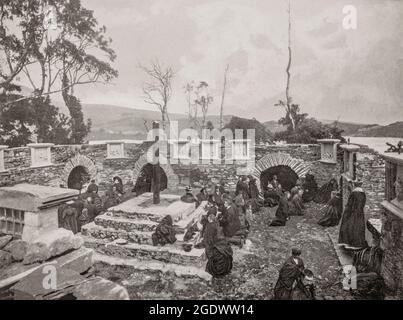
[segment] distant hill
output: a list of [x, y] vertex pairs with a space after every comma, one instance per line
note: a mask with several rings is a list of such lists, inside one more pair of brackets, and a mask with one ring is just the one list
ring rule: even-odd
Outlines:
[[[161, 115], [159, 111], [139, 109], [130, 108], [112, 105], [94, 104], [83, 104], [83, 108], [84, 118], [90, 118], [92, 122], [92, 129], [88, 139], [93, 140], [124, 139], [146, 139], [147, 129], [151, 129], [152, 121], [161, 121]], [[178, 121], [179, 130], [191, 127], [188, 120], [187, 115], [183, 114], [169, 113], [171, 121]], [[220, 117], [217, 115], [208, 115], [205, 121], [211, 121], [216, 129], [219, 127]], [[226, 115], [223, 117], [224, 125], [230, 121], [232, 115]]]
[[394, 137], [403, 138], [403, 121], [399, 121], [385, 126], [374, 126], [372, 127], [359, 129], [353, 136], [368, 137]]
[[[146, 136], [146, 126], [150, 129], [152, 121], [156, 120], [160, 121], [161, 116], [159, 111], [151, 110], [137, 109], [119, 106], [102, 104], [83, 104], [83, 111], [85, 118], [90, 118], [92, 121], [92, 130], [88, 138], [92, 140], [123, 139], [144, 139]], [[333, 120], [319, 120], [326, 124], [332, 124], [336, 123], [337, 127], [343, 130], [343, 136], [390, 137], [399, 137], [403, 138], [403, 121], [397, 122], [384, 126], [373, 124], [366, 124], [346, 122], [336, 122]], [[169, 115], [171, 120], [178, 120], [180, 129], [191, 127], [186, 114], [180, 114], [174, 113]], [[284, 126], [280, 125], [277, 121], [265, 121], [263, 124], [268, 131], [273, 134], [277, 132], [285, 130]], [[212, 122], [215, 128], [219, 127], [219, 115], [210, 115], [205, 119]], [[224, 115], [224, 126], [230, 122], [232, 115]], [[65, 112], [65, 107], [58, 103], [58, 107]]]

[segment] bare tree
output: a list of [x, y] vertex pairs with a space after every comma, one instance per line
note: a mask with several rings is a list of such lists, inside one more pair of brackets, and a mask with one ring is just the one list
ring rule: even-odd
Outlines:
[[286, 101], [281, 100], [274, 106], [278, 106], [283, 107], [286, 113], [286, 117], [290, 120], [293, 132], [296, 129], [295, 112], [293, 112], [292, 98], [290, 95], [290, 88], [291, 70], [290, 72], [292, 62], [292, 58], [291, 37], [291, 9], [290, 0], [289, 0], [288, 5], [288, 54], [289, 52], [288, 58], [288, 62], [286, 70], [287, 77], [286, 88]]
[[187, 83], [184, 87], [185, 92], [188, 105], [188, 120], [190, 125], [193, 125], [192, 124], [197, 128], [199, 127], [198, 114], [198, 109], [194, 99], [195, 91], [195, 86], [194, 81], [190, 81], [192, 82]]
[[201, 129], [205, 128], [206, 122], [206, 118], [208, 111], [209, 106], [212, 102], [213, 101], [213, 97], [208, 93], [208, 83], [204, 81], [201, 81], [197, 88], [196, 92], [197, 98], [195, 101], [196, 105], [201, 107], [202, 117]]
[[228, 64], [225, 70], [224, 75], [223, 89], [222, 94], [221, 100], [220, 113], [220, 130], [223, 129], [223, 114], [224, 100], [226, 91], [227, 83], [227, 77], [229, 69], [229, 64]]
[[151, 63], [150, 67], [147, 67], [140, 65], [140, 67], [149, 77], [151, 79], [143, 84], [144, 101], [149, 104], [156, 106], [161, 111], [162, 128], [166, 130], [166, 124], [170, 122], [169, 118], [168, 107], [168, 103], [171, 97], [172, 92], [172, 88], [171, 84], [175, 73], [171, 67], [164, 67], [157, 61]]

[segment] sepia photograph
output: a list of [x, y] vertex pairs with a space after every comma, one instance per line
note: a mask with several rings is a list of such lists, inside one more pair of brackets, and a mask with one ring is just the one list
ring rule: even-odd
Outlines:
[[403, 0], [0, 0], [0, 305], [19, 300], [129, 300], [144, 313], [144, 319], [218, 315], [251, 317], [281, 300], [310, 300], [365, 301], [403, 300]]

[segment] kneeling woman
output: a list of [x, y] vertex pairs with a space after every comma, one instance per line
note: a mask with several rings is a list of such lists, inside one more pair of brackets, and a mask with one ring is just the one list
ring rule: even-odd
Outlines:
[[330, 227], [337, 226], [339, 223], [341, 218], [342, 212], [342, 202], [341, 195], [338, 191], [333, 191], [331, 195], [331, 198], [327, 204], [324, 209], [324, 213], [322, 217], [318, 222], [318, 224], [324, 227]]
[[232, 269], [233, 263], [233, 252], [231, 247], [225, 238], [220, 231], [220, 228], [215, 216], [211, 214], [208, 217], [208, 221], [205, 228], [204, 236], [204, 240], [205, 250], [208, 261], [206, 267], [206, 271], [214, 277], [221, 277], [226, 275], [230, 273]]

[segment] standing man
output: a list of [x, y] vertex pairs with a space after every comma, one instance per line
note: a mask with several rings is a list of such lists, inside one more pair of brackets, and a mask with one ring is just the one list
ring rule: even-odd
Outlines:
[[301, 249], [293, 248], [291, 253], [291, 257], [287, 259], [280, 270], [278, 279], [274, 289], [274, 300], [292, 300], [292, 294], [294, 289], [303, 275], [304, 267], [304, 262], [300, 257], [301, 253]]

